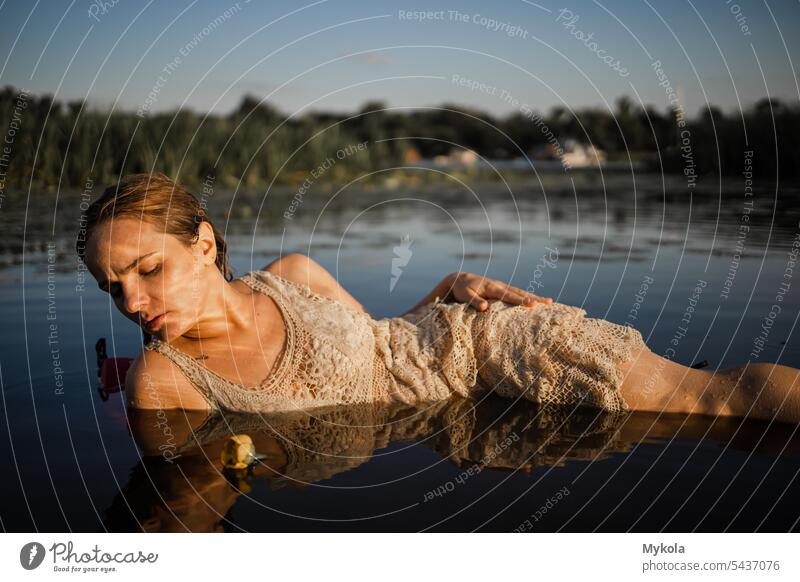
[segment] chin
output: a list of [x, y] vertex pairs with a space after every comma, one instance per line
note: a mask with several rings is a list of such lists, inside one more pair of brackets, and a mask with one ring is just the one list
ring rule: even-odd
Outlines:
[[153, 336], [167, 343], [183, 334], [179, 331], [177, 331], [174, 325], [163, 325], [154, 332], [150, 334]]
[[168, 343], [172, 340], [182, 335], [184, 332], [180, 326], [180, 321], [176, 321], [174, 313], [169, 313], [166, 321], [153, 331], [150, 330], [146, 327], [143, 328], [145, 332], [154, 337]]

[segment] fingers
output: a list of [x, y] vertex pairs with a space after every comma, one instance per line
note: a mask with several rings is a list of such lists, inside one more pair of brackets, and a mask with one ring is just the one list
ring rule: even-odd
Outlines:
[[479, 311], [485, 311], [489, 306], [488, 302], [477, 289], [471, 286], [467, 286], [465, 290], [467, 295], [467, 303], [472, 306]]
[[494, 298], [500, 299], [507, 303], [515, 305], [522, 305], [531, 306], [538, 302], [548, 304], [552, 304], [552, 299], [541, 297], [504, 283], [499, 281], [493, 281], [487, 287], [488, 294]]
[[505, 283], [501, 281], [464, 273], [459, 290], [453, 293], [457, 299], [471, 305], [478, 311], [484, 311], [488, 309], [490, 300], [498, 299], [508, 304], [531, 307], [537, 303], [552, 304], [553, 300], [548, 297], [542, 297]]
[[532, 301], [537, 302], [552, 303], [552, 298], [548, 297], [542, 297], [517, 287], [508, 286], [513, 290], [527, 298]]

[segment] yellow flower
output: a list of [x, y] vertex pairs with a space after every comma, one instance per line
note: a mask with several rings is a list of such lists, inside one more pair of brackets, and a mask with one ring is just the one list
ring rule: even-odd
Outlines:
[[246, 434], [240, 434], [229, 437], [224, 444], [221, 454], [221, 460], [224, 467], [235, 469], [244, 469], [263, 456], [257, 454], [252, 440], [250, 436]]

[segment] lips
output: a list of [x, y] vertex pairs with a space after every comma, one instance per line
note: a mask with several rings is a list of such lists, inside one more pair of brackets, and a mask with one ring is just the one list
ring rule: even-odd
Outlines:
[[152, 330], [160, 326], [164, 319], [167, 312], [161, 314], [145, 322], [145, 326]]

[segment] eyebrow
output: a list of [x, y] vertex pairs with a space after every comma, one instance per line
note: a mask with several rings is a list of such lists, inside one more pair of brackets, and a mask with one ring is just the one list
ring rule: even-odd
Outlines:
[[[126, 273], [138, 265], [139, 262], [152, 255], [157, 253], [157, 251], [153, 251], [141, 256], [136, 259], [122, 271], [122, 275]], [[105, 291], [109, 281], [104, 280], [100, 282], [99, 281], [98, 286], [100, 289]]]

